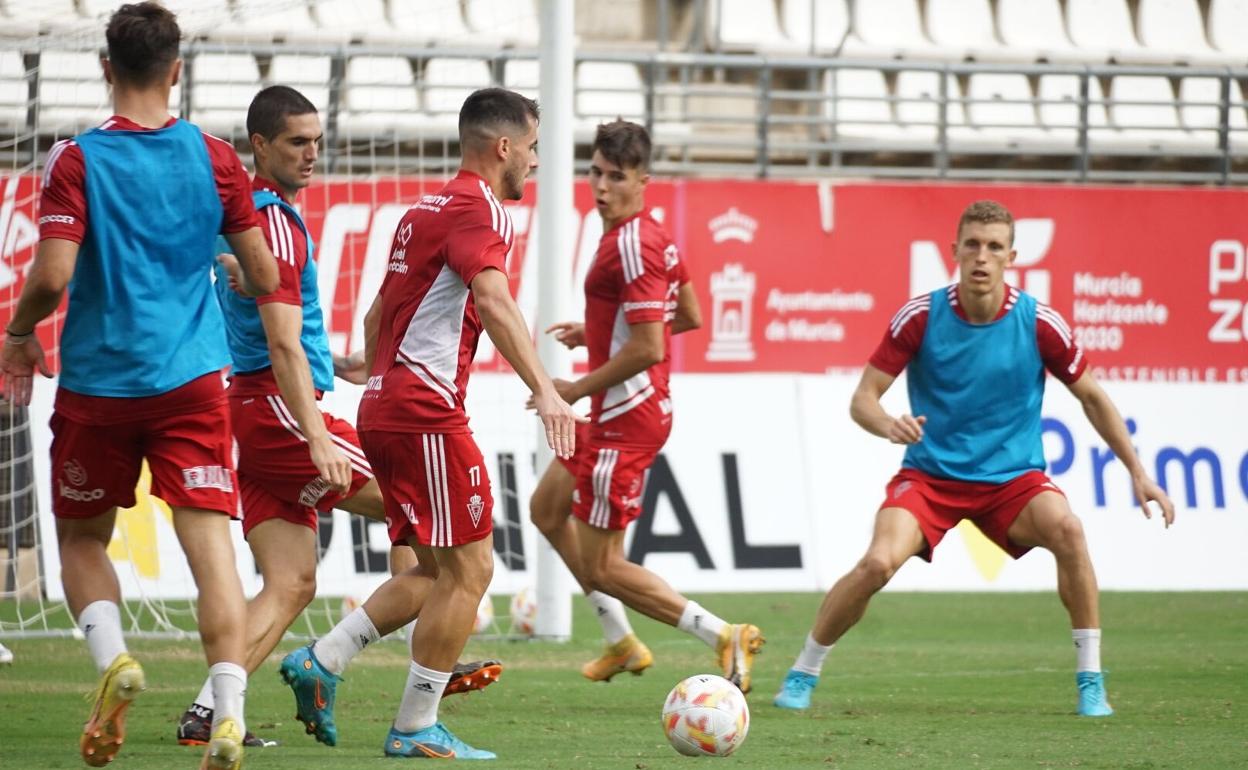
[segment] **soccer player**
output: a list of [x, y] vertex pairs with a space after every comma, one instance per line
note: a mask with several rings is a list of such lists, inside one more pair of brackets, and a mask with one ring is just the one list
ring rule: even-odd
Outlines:
[[127, 652], [120, 621], [118, 580], [107, 553], [118, 506], [132, 507], [143, 458], [150, 464], [152, 492], [172, 506], [174, 526], [198, 588], [198, 622], [218, 707], [203, 767], [235, 768], [242, 764], [245, 605], [228, 526], [237, 507], [230, 426], [220, 372], [229, 362], [222, 319], [210, 282], [218, 234], [224, 234], [238, 258], [240, 290], [254, 297], [278, 288], [277, 266], [261, 234], [246, 173], [230, 145], [167, 113], [169, 93], [180, 77], [179, 30], [175, 16], [154, 1], [121, 6], [109, 19], [104, 77], [111, 86], [114, 115], [102, 125], [55, 146], [48, 155], [41, 201], [41, 239], [31, 272], [8, 328], [2, 355], [6, 397], [20, 405], [29, 404], [33, 371], [50, 374], [34, 327], [57, 308], [67, 285], [70, 297], [61, 342], [62, 369], [52, 420], [53, 503], [66, 599], [102, 675], [80, 743], [83, 758], [92, 767], [110, 763], [122, 746], [127, 708], [145, 685], [143, 669]]
[[[606, 681], [626, 670], [638, 675], [654, 662], [651, 652], [635, 635], [620, 600], [593, 587], [584, 575], [576, 525], [571, 516], [578, 471], [588, 449], [588, 429], [578, 432], [578, 451], [572, 458], [557, 458], [548, 465], [530, 500], [532, 521], [552, 544], [579, 583], [599, 621], [608, 647], [603, 655], [581, 667], [584, 676], [595, 681]], [[599, 151], [591, 166], [589, 181], [599, 214], [604, 218], [603, 245], [618, 240], [607, 238], [614, 226], [645, 211], [644, 193], [649, 177], [650, 138], [643, 126], [619, 120], [600, 126], [594, 147]], [[674, 246], [665, 255], [664, 319], [673, 335], [701, 327], [700, 309], [684, 263]], [[584, 322], [562, 322], [546, 330], [570, 350], [586, 344]], [[665, 350], [664, 361], [670, 360], [670, 352]], [[641, 222], [654, 223], [648, 215]], [[664, 242], [667, 237], [656, 234]]]
[[[215, 287], [225, 318], [233, 369], [228, 395], [233, 429], [239, 447], [238, 475], [243, 514], [243, 530], [264, 580], [261, 591], [248, 603], [246, 670], [252, 674], [273, 650], [289, 626], [316, 594], [317, 512], [336, 507], [380, 521], [385, 520], [381, 494], [351, 424], [319, 410], [315, 404], [320, 395], [332, 389], [335, 370], [319, 302], [313, 244], [301, 217], [293, 206], [299, 192], [311, 183], [323, 134], [315, 106], [295, 89], [277, 85], [260, 90], [250, 105], [246, 123], [257, 170], [251, 186], [255, 205], [264, 222], [263, 233], [278, 262], [280, 285], [276, 292], [252, 300], [229, 288], [238, 263], [224, 254]], [[177, 739], [182, 745], [203, 745], [209, 741], [214, 704], [210, 680], [178, 722]], [[399, 572], [415, 564], [415, 553], [404, 543], [391, 552], [391, 568]], [[453, 692], [463, 692], [466, 685], [492, 683], [500, 667], [492, 661], [487, 676], [457, 676]], [[249, 732], [244, 737], [245, 746], [262, 746], [266, 743]]]
[[332, 707], [338, 676], [322, 665], [326, 647], [344, 664], [358, 649], [350, 640], [364, 623], [383, 635], [421, 615], [412, 636], [412, 661], [399, 710], [383, 746], [386, 756], [491, 759], [495, 754], [470, 747], [437, 720], [438, 705], [455, 661], [470, 634], [478, 605], [492, 577], [492, 499], [485, 461], [469, 432], [464, 400], [471, 363], [482, 328], [532, 392], [550, 446], [562, 456], [575, 450], [575, 423], [582, 421], [558, 395], [536, 356], [527, 325], [511, 297], [505, 263], [515, 230], [501, 199], [520, 200], [526, 178], [536, 166], [538, 106], [531, 100], [501, 88], [474, 91], [460, 108], [459, 133], [463, 157], [458, 175], [436, 194], [422, 196], [398, 224], [384, 282], [365, 319], [366, 358], [370, 375], [359, 411], [360, 437], [382, 488], [392, 543], [408, 542], [419, 555], [417, 569], [393, 577], [370, 596], [359, 613], [349, 616], [319, 643], [293, 652], [282, 661], [281, 672], [295, 692], [298, 717], [323, 743], [336, 741]]
[[[1041, 433], [1041, 409], [1046, 370], [1064, 384], [1080, 402], [1093, 426], [1131, 473], [1137, 500], [1150, 519], [1149, 500], [1159, 504], [1167, 528], [1174, 520], [1174, 507], [1165, 493], [1144, 471], [1121, 416], [1094, 377], [1067, 324], [1056, 311], [1004, 282], [1004, 272], [1015, 260], [1013, 219], [1009, 211], [992, 200], [969, 204], [960, 219], [951, 252], [960, 269], [958, 282], [910, 300], [898, 311], [864, 371], [851, 402], [852, 419], [870, 433], [907, 446], [901, 470], [889, 481], [866, 555], [827, 593], [803, 648], [773, 702], [784, 709], [807, 709], [826, 655], [837, 640], [862, 617], [871, 598], [912, 555], [928, 560], [945, 533], [965, 518], [1016, 560], [1037, 545], [1050, 551], [1056, 559], [1059, 595], [1069, 614], [1077, 657], [1078, 715], [1110, 716], [1100, 659], [1100, 627], [1097, 585], [1082, 527], [1059, 488], [1046, 476]], [[895, 417], [885, 412], [879, 400], [902, 371], [906, 370], [911, 413]]]
[[574, 382], [555, 380], [560, 393], [568, 403], [591, 397], [589, 434], [575, 472], [572, 512], [574, 530], [558, 519], [557, 501], [567, 477], [554, 467], [547, 471], [538, 507], [548, 511], [539, 525], [573, 571], [599, 615], [609, 645], [603, 657], [584, 666], [584, 676], [603, 681], [626, 669], [638, 674], [653, 662], [651, 653], [632, 632], [620, 603], [697, 637], [714, 650], [725, 677], [748, 694], [753, 659], [765, 642], [759, 628], [751, 624], [730, 624], [675, 591], [661, 577], [626, 558], [623, 546], [626, 527], [641, 514], [641, 492], [644, 475], [665, 443], [671, 430], [672, 406], [669, 389], [671, 321], [667, 305], [681, 285], [679, 252], [664, 229], [644, 208], [644, 187], [649, 178], [650, 138], [642, 126], [620, 120], [598, 126], [593, 144], [589, 180], [605, 231], [585, 283], [585, 324], [556, 324], [560, 342], [587, 344], [590, 372]]

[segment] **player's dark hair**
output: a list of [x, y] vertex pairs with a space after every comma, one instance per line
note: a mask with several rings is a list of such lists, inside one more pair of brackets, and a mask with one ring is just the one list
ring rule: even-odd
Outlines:
[[540, 111], [537, 102], [512, 91], [501, 88], [486, 88], [475, 91], [465, 101], [460, 110], [458, 124], [461, 147], [475, 146], [503, 135], [514, 136], [527, 130], [529, 118], [536, 122], [540, 119]]
[[154, 1], [122, 5], [110, 18], [106, 31], [108, 57], [114, 77], [139, 86], [149, 85], [166, 75], [178, 57], [181, 33], [174, 14]]
[[638, 169], [644, 173], [649, 171], [651, 152], [651, 139], [644, 126], [618, 118], [614, 121], [598, 125], [590, 152], [599, 151], [605, 159], [625, 169]]
[[962, 229], [967, 223], [974, 222], [982, 224], [1005, 223], [1009, 229], [1009, 245], [1013, 245], [1014, 233], [1014, 218], [1008, 209], [1000, 203], [990, 200], [980, 200], [972, 203], [964, 210], [959, 221], [957, 231], [957, 240], [960, 241]]
[[249, 136], [258, 134], [266, 140], [271, 141], [286, 128], [286, 117], [303, 115], [318, 112], [312, 102], [296, 89], [282, 85], [274, 85], [265, 88], [258, 92], [250, 104], [246, 119], [246, 128]]

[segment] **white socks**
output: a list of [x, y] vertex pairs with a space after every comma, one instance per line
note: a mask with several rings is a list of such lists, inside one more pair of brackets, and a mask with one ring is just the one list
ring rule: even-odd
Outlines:
[[797, 671], [818, 677], [821, 672], [822, 665], [829, 651], [833, 648], [834, 644], [825, 646], [818, 643], [814, 638], [812, 634], [808, 633], [802, 650], [792, 668]]
[[247, 674], [244, 668], [234, 663], [220, 662], [210, 666], [209, 673], [215, 705], [213, 720], [214, 729], [224, 718], [233, 718], [237, 723], [241, 733], [245, 734], [244, 711], [244, 701], [246, 689]]
[[424, 667], [412, 660], [409, 669], [409, 675], [394, 726], [400, 732], [411, 733], [436, 724], [438, 708], [443, 692], [450, 677], [450, 672], [439, 672]]
[[84, 635], [91, 654], [100, 673], [105, 672], [117, 656], [127, 650], [122, 632], [119, 606], [112, 601], [100, 600], [92, 603], [83, 609], [78, 618], [78, 624]]
[[696, 636], [713, 649], [717, 647], [721, 631], [727, 624], [723, 620], [704, 609], [696, 601], [688, 600], [677, 625], [678, 629]]
[[1072, 635], [1077, 655], [1076, 672], [1101, 672], [1100, 650], [1101, 634], [1101, 629], [1073, 629]]
[[370, 643], [379, 640], [379, 633], [361, 605], [344, 618], [327, 634], [315, 643], [312, 650], [317, 659], [326, 670], [335, 675], [340, 676], [353, 657], [361, 651]]
[[608, 645], [614, 645], [633, 632], [622, 602], [614, 597], [605, 594], [599, 591], [594, 591], [586, 594], [586, 598], [594, 609]]
[[199, 693], [193, 702], [194, 704], [206, 709], [210, 710], [214, 709], [215, 701], [213, 694], [213, 680], [211, 674], [205, 681]]

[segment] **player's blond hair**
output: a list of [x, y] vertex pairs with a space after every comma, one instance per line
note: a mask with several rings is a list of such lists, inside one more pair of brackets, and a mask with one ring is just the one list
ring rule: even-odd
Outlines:
[[1014, 218], [1008, 209], [1003, 205], [995, 201], [986, 199], [976, 201], [967, 206], [960, 218], [957, 229], [957, 238], [960, 242], [962, 228], [971, 221], [982, 224], [1005, 223], [1009, 229], [1009, 245], [1013, 245], [1014, 233]]

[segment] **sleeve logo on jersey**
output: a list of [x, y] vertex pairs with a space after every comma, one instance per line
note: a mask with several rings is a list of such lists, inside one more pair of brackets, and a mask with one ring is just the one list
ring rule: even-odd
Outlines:
[[54, 223], [71, 225], [75, 224], [76, 220], [73, 216], [69, 215], [44, 215], [39, 218], [39, 224], [41, 225]]
[[216, 489], [226, 492], [232, 492], [234, 488], [232, 472], [227, 468], [219, 466], [198, 466], [181, 469], [184, 480], [184, 485], [187, 490], [196, 489]]
[[484, 505], [483, 498], [478, 494], [474, 493], [470, 498], [467, 507], [473, 523], [474, 529], [478, 527], [481, 518], [484, 510]]
[[669, 244], [666, 248], [664, 254], [666, 270], [670, 272], [672, 270], [677, 266], [680, 260], [677, 247], [673, 244]]
[[626, 302], [622, 303], [622, 308], [625, 313], [640, 310], [655, 309], [666, 310], [666, 302], [662, 301], [645, 301], [643, 302]]

